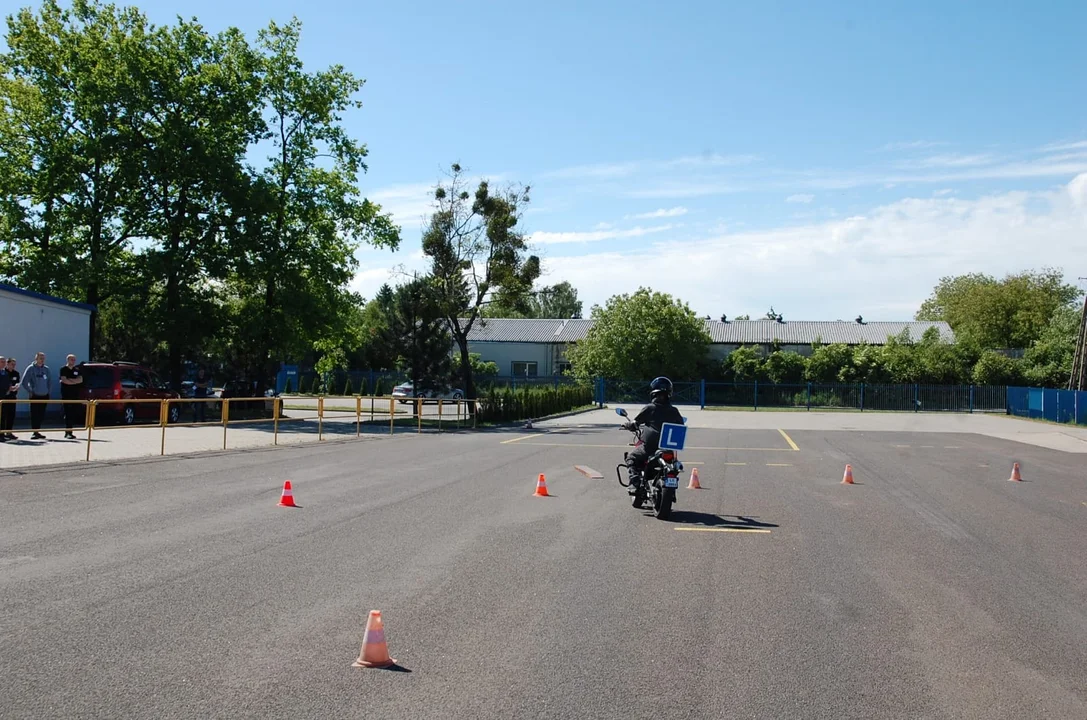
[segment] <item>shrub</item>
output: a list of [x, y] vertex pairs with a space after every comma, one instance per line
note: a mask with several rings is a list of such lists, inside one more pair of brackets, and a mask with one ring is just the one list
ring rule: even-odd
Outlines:
[[514, 390], [508, 387], [501, 389], [492, 389], [481, 397], [478, 419], [484, 422], [509, 422], [543, 417], [564, 412], [591, 405], [593, 401], [593, 391], [591, 385], [580, 384], [555, 387], [525, 387]]

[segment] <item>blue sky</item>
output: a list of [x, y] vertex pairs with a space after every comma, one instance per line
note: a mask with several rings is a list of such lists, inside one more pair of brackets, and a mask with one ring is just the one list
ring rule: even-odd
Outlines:
[[345, 119], [350, 130], [370, 146], [369, 172], [362, 180], [368, 195], [394, 213], [405, 238], [400, 252], [363, 250], [355, 286], [369, 297], [397, 265], [422, 269], [418, 233], [431, 188], [451, 161], [459, 161], [474, 174], [533, 185], [533, 201], [524, 223], [544, 261], [547, 283], [570, 279], [588, 305], [644, 285], [679, 296], [701, 314], [763, 314], [772, 305], [788, 319], [908, 319], [941, 276], [979, 270], [999, 274], [1033, 267], [1062, 266], [1071, 280], [1087, 272], [1087, 2], [894, 2], [552, 2], [548, 3], [271, 1], [147, 0], [139, 4], [157, 22], [194, 15], [213, 31], [234, 24], [251, 35], [270, 19], [303, 21], [303, 59], [312, 70], [339, 62], [366, 80], [362, 108]]

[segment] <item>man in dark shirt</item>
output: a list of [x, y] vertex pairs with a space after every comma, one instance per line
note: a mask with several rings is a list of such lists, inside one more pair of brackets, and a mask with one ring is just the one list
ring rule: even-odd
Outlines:
[[10, 387], [2, 398], [9, 401], [4, 406], [0, 418], [0, 430], [5, 438], [9, 440], [16, 440], [16, 436], [11, 432], [13, 428], [16, 414], [16, 402], [20, 386], [21, 376], [17, 368], [17, 358], [7, 358], [6, 368], [10, 382]]
[[[6, 401], [10, 390], [12, 379], [7, 369], [7, 360], [4, 356], [0, 356], [0, 401]], [[3, 417], [7, 409], [6, 402], [0, 406], [0, 443], [10, 439], [2, 431], [4, 430]]]
[[[67, 364], [59, 370], [61, 389], [61, 400], [82, 400], [83, 373], [82, 368], [76, 365], [76, 357], [73, 353], [66, 357]], [[65, 439], [77, 439], [71, 429], [76, 426], [83, 427], [83, 404], [70, 403], [63, 403], [66, 426]]]
[[651, 402], [644, 407], [633, 420], [623, 425], [628, 429], [637, 429], [643, 444], [628, 454], [628, 469], [631, 482], [628, 493], [635, 496], [639, 492], [644, 492], [641, 488], [641, 475], [646, 462], [658, 450], [661, 427], [665, 423], [684, 424], [681, 412], [670, 403], [672, 387], [671, 381], [664, 377], [659, 377], [651, 382]]

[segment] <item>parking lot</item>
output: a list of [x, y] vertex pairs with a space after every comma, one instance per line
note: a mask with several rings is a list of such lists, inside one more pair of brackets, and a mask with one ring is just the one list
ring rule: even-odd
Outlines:
[[[1087, 440], [1073, 429], [994, 417], [807, 413], [721, 413], [690, 411], [684, 478], [676, 509], [666, 522], [633, 507], [614, 475], [629, 437], [610, 409], [538, 424], [534, 429], [355, 435], [352, 421], [338, 440], [1, 473], [0, 628], [6, 638], [0, 673], [6, 717], [486, 717], [1087, 718], [1087, 482], [1083, 469]], [[381, 609], [396, 672], [354, 668], [369, 610]], [[278, 507], [283, 481], [291, 480], [298, 508]], [[691, 468], [698, 468], [701, 490], [686, 490]], [[532, 496], [541, 472], [551, 497]], [[848, 463], [855, 483], [841, 484]], [[1009, 480], [1015, 462], [1023, 480]]]

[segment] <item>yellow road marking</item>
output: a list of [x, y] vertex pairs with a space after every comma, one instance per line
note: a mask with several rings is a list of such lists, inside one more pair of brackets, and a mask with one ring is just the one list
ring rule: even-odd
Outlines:
[[501, 442], [501, 444], [509, 444], [521, 441], [535, 436], [536, 435], [527, 435]]
[[794, 466], [790, 463], [767, 463], [766, 465], [770, 467], [791, 467]]
[[1087, 506], [1087, 502], [1085, 502], [1081, 503], [1085, 506]]
[[723, 465], [728, 466], [745, 466], [748, 464], [745, 462], [725, 462], [727, 463], [723, 463]]
[[935, 449], [935, 446], [923, 445], [919, 447], [923, 449]]
[[944, 450], [945, 449], [961, 449], [961, 446], [945, 446]]
[[705, 532], [728, 532], [751, 533], [771, 533], [770, 529], [742, 528], [702, 528], [683, 527], [674, 529], [678, 531]]
[[779, 429], [779, 432], [791, 447], [792, 451], [799, 451], [799, 448], [786, 432], [782, 429]]
[[894, 445], [895, 448], [909, 448], [912, 446], [908, 445]]

